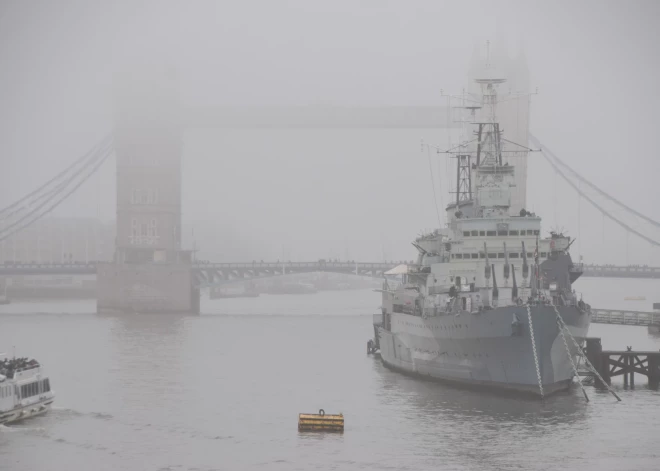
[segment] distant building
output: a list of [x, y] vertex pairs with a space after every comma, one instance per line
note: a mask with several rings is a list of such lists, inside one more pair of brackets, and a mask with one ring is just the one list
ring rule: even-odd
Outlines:
[[105, 224], [95, 218], [44, 218], [18, 233], [0, 243], [0, 263], [11, 261], [25, 263], [59, 263], [72, 262], [107, 261], [112, 260], [114, 252], [115, 224]]

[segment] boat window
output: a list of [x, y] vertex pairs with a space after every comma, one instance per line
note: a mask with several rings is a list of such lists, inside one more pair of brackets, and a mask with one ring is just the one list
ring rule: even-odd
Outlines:
[[510, 236], [517, 236], [519, 235], [519, 231], [517, 230], [510, 230], [509, 233]]
[[539, 235], [540, 231], [538, 230], [534, 230], [533, 233], [534, 231], [534, 235]]
[[38, 382], [34, 382], [29, 384], [24, 385], [20, 386], [21, 398], [26, 398], [40, 394], [39, 393]]
[[45, 392], [49, 392], [50, 390], [49, 379], [47, 378], [42, 381], [42, 391]]
[[497, 235], [500, 236], [507, 236], [508, 232], [509, 231], [503, 230], [499, 230], [501, 231], [497, 231]]
[[468, 231], [464, 231], [463, 234], [463, 236], [470, 236], [470, 232]]
[[482, 252], [479, 253], [479, 258], [481, 258], [481, 259], [485, 258], [485, 254]]
[[529, 252], [527, 254], [527, 258], [531, 259], [533, 257], [533, 253]]
[[479, 254], [475, 253], [473, 253], [472, 255], [471, 253], [471, 258], [473, 259], [477, 259], [479, 258]]
[[544, 257], [543, 258], [547, 257], [547, 253], [545, 252], [541, 252], [540, 255], [540, 257]]
[[495, 253], [489, 253], [489, 257], [490, 259], [494, 259], [497, 258], [497, 254]]
[[462, 259], [462, 254], [455, 254], [455, 258], [460, 259]]
[[503, 253], [498, 253], [498, 254], [497, 258], [501, 258], [501, 259], [505, 258], [505, 254]]
[[486, 235], [486, 231], [480, 231], [479, 234], [480, 236], [484, 236]]
[[471, 230], [471, 235], [474, 236], [478, 236], [479, 231], [475, 230], [473, 230], [472, 232]]
[[486, 235], [489, 236], [494, 236], [496, 235], [496, 231], [487, 231]]
[[511, 258], [518, 258], [519, 256], [519, 254], [517, 253], [510, 253], [509, 256]]

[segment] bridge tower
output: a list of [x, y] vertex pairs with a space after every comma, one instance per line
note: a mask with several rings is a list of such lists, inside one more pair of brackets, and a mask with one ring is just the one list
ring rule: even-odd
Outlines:
[[176, 72], [164, 68], [139, 66], [122, 75], [115, 83], [115, 125], [114, 132], [117, 172], [117, 229], [113, 262], [100, 264], [97, 268], [98, 284], [97, 311], [162, 312], [199, 312], [199, 293], [192, 285], [191, 251], [181, 250], [181, 175], [182, 129]]

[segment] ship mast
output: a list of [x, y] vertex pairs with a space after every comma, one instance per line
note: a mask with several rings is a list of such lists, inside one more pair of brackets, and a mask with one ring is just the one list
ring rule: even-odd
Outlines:
[[495, 71], [490, 62], [490, 50], [488, 41], [487, 48], [487, 57], [484, 72], [481, 78], [475, 79], [475, 82], [481, 86], [481, 94], [482, 106], [484, 110], [480, 119], [474, 124], [478, 124], [477, 137], [477, 152], [476, 159], [477, 167], [482, 166], [502, 166], [502, 156], [501, 133], [497, 119], [497, 114], [496, 110], [498, 98], [497, 91], [497, 86], [506, 82], [506, 79], [498, 76]]
[[[474, 81], [481, 88], [479, 93], [467, 93], [464, 89], [462, 95], [449, 96], [451, 108], [464, 110], [455, 121], [461, 124], [461, 136], [457, 145], [441, 153], [446, 153], [456, 160], [455, 191], [450, 192], [454, 197], [447, 209], [449, 218], [496, 217], [508, 216], [511, 205], [512, 187], [515, 187], [515, 168], [503, 160], [503, 154], [515, 154], [522, 151], [527, 152], [531, 150], [527, 147], [505, 139], [497, 115], [497, 107], [499, 98], [497, 88], [507, 81], [490, 62], [490, 49], [488, 44], [487, 55], [485, 65]], [[451, 106], [451, 98], [459, 102], [458, 106]], [[466, 124], [472, 128], [472, 133], [467, 133]]]
[[[461, 202], [472, 200], [472, 162], [473, 156], [470, 152], [469, 143], [467, 140], [467, 130], [466, 125], [468, 121], [462, 115], [460, 121], [461, 127], [461, 131], [459, 141], [460, 142], [452, 156], [456, 161], [456, 185], [455, 198], [456, 208], [458, 209]], [[456, 108], [470, 110], [473, 118], [475, 110], [480, 108], [480, 106], [468, 105], [465, 89], [460, 97], [461, 105]]]

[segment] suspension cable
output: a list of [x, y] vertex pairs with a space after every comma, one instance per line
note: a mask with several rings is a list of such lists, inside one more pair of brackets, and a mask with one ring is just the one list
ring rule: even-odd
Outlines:
[[[105, 161], [114, 152], [114, 147], [111, 142], [107, 142], [99, 153], [94, 159], [87, 163], [66, 181], [59, 188], [55, 196], [59, 195], [55, 202], [38, 214], [41, 209], [53, 200], [47, 200], [15, 222], [1, 229], [0, 230], [0, 242], [19, 232], [32, 224], [53, 210], [66, 199], [95, 173]], [[62, 195], [62, 191], [78, 176], [85, 171], [87, 169], [87, 173], [67, 192]]]
[[[574, 174], [577, 178], [585, 183], [602, 195], [632, 213], [657, 227], [660, 227], [660, 222], [654, 220], [642, 214], [610, 195], [582, 176], [556, 156], [551, 150], [546, 147], [542, 147], [540, 141], [530, 133], [530, 138], [536, 147], [542, 148], [544, 152], [562, 166]], [[548, 157], [544, 155], [547, 159]]]
[[631, 232], [655, 246], [660, 246], [660, 242], [650, 238], [641, 233], [614, 216], [612, 213], [607, 211], [582, 191], [576, 184], [567, 177], [565, 173], [561, 171], [555, 162], [546, 154], [544, 150], [541, 150], [541, 154], [543, 155], [553, 168], [570, 185], [583, 197], [602, 213], [627, 230]]
[[[81, 157], [55, 176], [33, 191], [11, 204], [4, 208], [0, 209], [0, 216], [13, 209], [40, 192], [45, 189], [54, 182], [58, 180], [83, 161], [90, 159], [107, 143], [112, 140], [112, 135], [108, 135]], [[42, 197], [38, 197], [39, 200]]]

